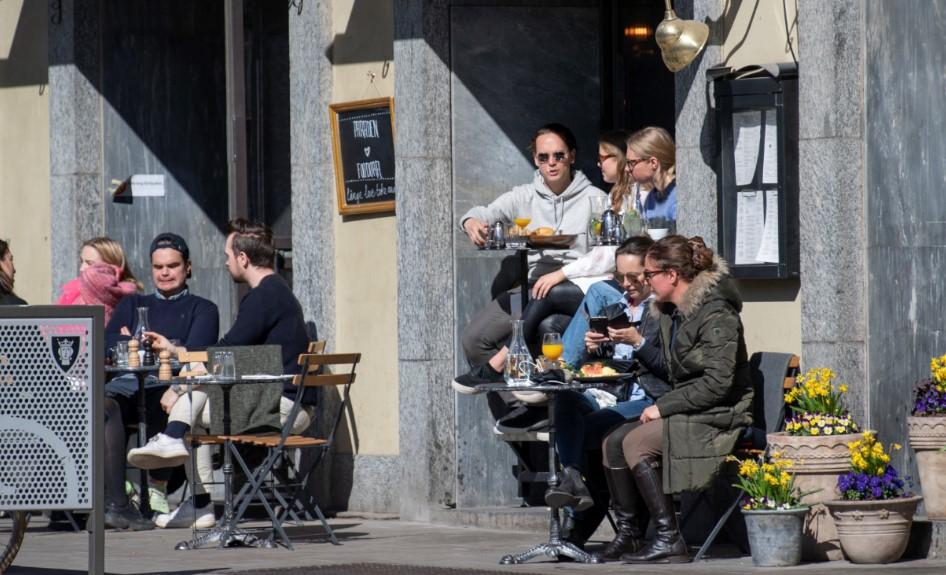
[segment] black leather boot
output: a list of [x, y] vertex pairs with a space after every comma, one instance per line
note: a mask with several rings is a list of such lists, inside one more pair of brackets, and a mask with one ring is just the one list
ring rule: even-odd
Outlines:
[[593, 499], [578, 470], [572, 467], [565, 467], [560, 474], [561, 480], [557, 486], [548, 488], [545, 495], [545, 502], [552, 508], [571, 507], [577, 511], [583, 511], [591, 507], [594, 503]]
[[690, 560], [686, 544], [678, 527], [671, 497], [663, 493], [661, 476], [653, 462], [645, 459], [633, 467], [631, 471], [638, 489], [646, 504], [655, 523], [656, 537], [653, 542], [639, 551], [621, 556], [621, 560], [630, 563], [682, 563]]
[[616, 469], [605, 467], [605, 474], [611, 495], [612, 509], [614, 514], [617, 532], [615, 537], [599, 555], [606, 561], [616, 560], [624, 554], [634, 553], [640, 550], [644, 545], [639, 514], [640, 503], [636, 485], [629, 469], [625, 467]]

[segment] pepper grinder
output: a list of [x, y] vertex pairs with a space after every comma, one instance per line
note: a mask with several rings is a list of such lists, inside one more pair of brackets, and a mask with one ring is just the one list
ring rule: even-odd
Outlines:
[[151, 366], [155, 365], [155, 357], [153, 351], [152, 344], [150, 338], [145, 338], [143, 345], [144, 349], [143, 365], [147, 366]]
[[131, 339], [128, 343], [128, 366], [133, 368], [140, 367], [141, 363], [140, 362], [139, 350], [140, 344], [136, 339]]
[[170, 361], [171, 353], [166, 349], [159, 352], [159, 362], [158, 379], [161, 381], [171, 381], [172, 377], [172, 371]]

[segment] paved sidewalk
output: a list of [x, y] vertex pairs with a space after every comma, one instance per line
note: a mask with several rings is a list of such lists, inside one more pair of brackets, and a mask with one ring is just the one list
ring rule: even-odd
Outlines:
[[[503, 554], [523, 551], [543, 540], [535, 534], [440, 526], [391, 520], [387, 521], [340, 518], [330, 521], [342, 545], [332, 546], [319, 526], [292, 527], [291, 536], [296, 547], [292, 551], [282, 548], [272, 550], [244, 548], [174, 551], [175, 543], [190, 536], [187, 530], [158, 530], [150, 532], [106, 532], [106, 570], [113, 574], [216, 574], [247, 573], [288, 575], [365, 573], [376, 574], [392, 573], [462, 575], [471, 569], [473, 573], [556, 573], [611, 574], [635, 572], [642, 573], [701, 573], [726, 574], [768, 572], [753, 568], [750, 557], [713, 558], [698, 564], [671, 566], [633, 566], [620, 564], [586, 565], [541, 561], [515, 566], [499, 566], [498, 561]], [[40, 519], [30, 530], [15, 563], [7, 575], [75, 575], [86, 572], [88, 539], [86, 534], [48, 532]], [[946, 573], [946, 561], [914, 560], [883, 566], [858, 566], [843, 562], [814, 564], [776, 570], [787, 573]], [[422, 567], [450, 567], [456, 571], [425, 571]]]

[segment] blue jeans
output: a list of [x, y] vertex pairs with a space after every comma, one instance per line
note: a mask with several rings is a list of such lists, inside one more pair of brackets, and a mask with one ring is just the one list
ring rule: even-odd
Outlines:
[[597, 315], [607, 306], [624, 301], [623, 292], [614, 280], [606, 280], [592, 284], [585, 295], [581, 305], [574, 315], [562, 337], [563, 343], [563, 352], [562, 359], [569, 364], [577, 366], [585, 356], [585, 347], [584, 340], [585, 334], [589, 329], [588, 321], [582, 310], [583, 307], [591, 317]]
[[591, 396], [574, 391], [564, 391], [556, 394], [555, 409], [555, 439], [556, 447], [562, 467], [574, 467], [584, 473], [584, 451], [600, 448], [605, 435], [615, 427], [626, 421], [638, 418], [646, 407], [652, 404], [653, 400], [649, 397], [639, 400], [619, 402], [613, 407], [601, 408]]

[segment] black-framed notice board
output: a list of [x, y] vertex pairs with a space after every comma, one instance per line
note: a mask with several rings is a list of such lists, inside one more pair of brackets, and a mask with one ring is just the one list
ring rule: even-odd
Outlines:
[[719, 250], [729, 264], [732, 277], [767, 279], [799, 277], [798, 178], [798, 117], [797, 72], [794, 67], [780, 66], [775, 75], [762, 69], [748, 77], [732, 74], [714, 80], [717, 121], [717, 134], [720, 153], [717, 192]]
[[337, 197], [339, 214], [346, 215], [393, 212], [395, 208], [395, 189], [394, 111], [393, 98], [373, 99], [331, 104], [330, 109]]

